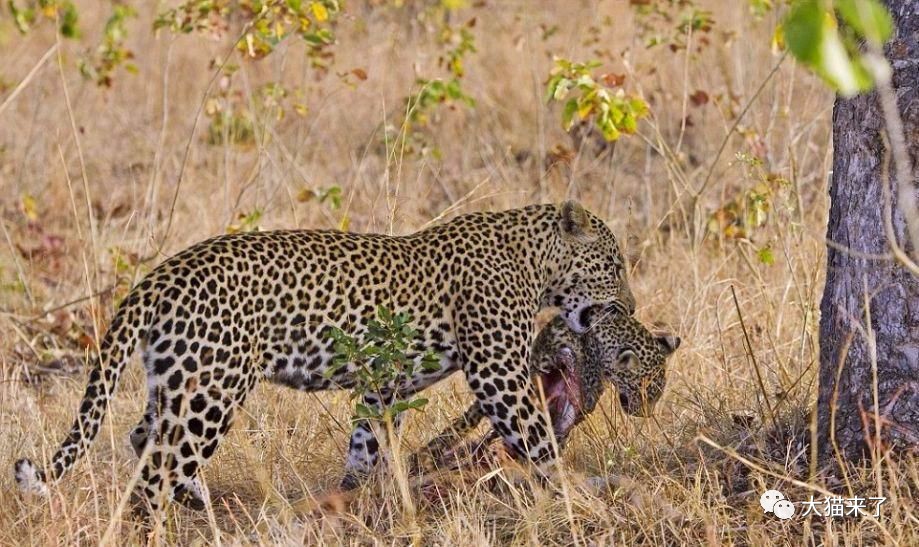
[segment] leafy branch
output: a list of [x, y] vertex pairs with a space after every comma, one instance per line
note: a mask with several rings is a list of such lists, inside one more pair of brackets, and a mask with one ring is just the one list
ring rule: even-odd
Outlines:
[[585, 121], [592, 120], [607, 141], [615, 141], [623, 134], [633, 134], [637, 129], [637, 122], [649, 113], [648, 104], [637, 95], [628, 95], [620, 86], [623, 78], [611, 74], [595, 76], [593, 71], [601, 66], [601, 62], [593, 61], [579, 63], [557, 57], [547, 85], [547, 101], [564, 102], [562, 117], [562, 125], [567, 132], [577, 120]]
[[[440, 369], [440, 357], [436, 352], [429, 350], [420, 355], [411, 348], [419, 332], [411, 326], [412, 317], [405, 313], [395, 313], [383, 306], [378, 306], [377, 317], [368, 321], [366, 331], [360, 340], [337, 327], [328, 331], [328, 336], [333, 342], [334, 358], [331, 365], [324, 374], [328, 379], [352, 363], [356, 368], [354, 374], [357, 381], [352, 391], [352, 400], [362, 398], [367, 394], [377, 394], [382, 402], [382, 393], [407, 380], [419, 371], [432, 372]], [[423, 409], [427, 402], [423, 397], [407, 400], [399, 400], [380, 409], [372, 408], [362, 402], [355, 404], [354, 420], [366, 419], [378, 421], [388, 421], [404, 411]]]
[[166, 28], [178, 33], [210, 33], [220, 35], [228, 28], [232, 19], [240, 18], [253, 23], [236, 44], [237, 49], [247, 57], [257, 59], [267, 56], [288, 36], [299, 36], [308, 46], [308, 54], [314, 66], [326, 68], [329, 55], [325, 48], [335, 42], [331, 28], [341, 11], [339, 0], [188, 0], [178, 6], [160, 13], [154, 23], [154, 29]]

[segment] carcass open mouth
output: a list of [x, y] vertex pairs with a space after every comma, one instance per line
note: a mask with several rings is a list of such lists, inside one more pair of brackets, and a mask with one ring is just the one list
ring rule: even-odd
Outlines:
[[553, 428], [557, 441], [561, 444], [575, 425], [583, 419], [583, 411], [582, 388], [578, 377], [572, 367], [561, 367], [540, 376]]

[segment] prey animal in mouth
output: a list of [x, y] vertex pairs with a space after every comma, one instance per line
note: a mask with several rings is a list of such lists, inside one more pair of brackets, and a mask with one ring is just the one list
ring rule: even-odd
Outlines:
[[[594, 306], [583, 311], [587, 331], [577, 334], [558, 316], [540, 331], [534, 344], [530, 364], [530, 374], [538, 381], [558, 446], [563, 447], [573, 429], [593, 412], [607, 385], [611, 384], [617, 389], [621, 408], [631, 416], [649, 416], [664, 390], [667, 359], [680, 346], [680, 338], [666, 333], [653, 333], [621, 308]], [[477, 403], [473, 403], [466, 412], [412, 458], [412, 468], [422, 469], [422, 460], [428, 460], [440, 469], [459, 467], [457, 447], [485, 416]], [[489, 444], [500, 436], [493, 428], [470, 449], [474, 460], [480, 459]], [[506, 447], [511, 455], [514, 451]]]

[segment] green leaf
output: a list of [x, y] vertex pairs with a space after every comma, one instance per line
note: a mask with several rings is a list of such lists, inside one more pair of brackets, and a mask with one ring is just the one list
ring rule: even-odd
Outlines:
[[814, 70], [819, 76], [845, 96], [850, 96], [870, 88], [872, 84], [871, 78], [860, 59], [851, 55], [841, 37], [833, 14], [825, 9], [819, 0], [800, 0], [792, 9], [782, 25], [785, 41], [793, 55]]
[[409, 403], [402, 401], [398, 401], [393, 404], [388, 410], [390, 415], [395, 415], [410, 409]]
[[760, 262], [768, 266], [774, 265], [775, 259], [774, 254], [771, 246], [767, 245], [757, 251], [757, 257]]
[[428, 351], [424, 356], [421, 362], [422, 369], [426, 371], [438, 371], [441, 367], [440, 358], [436, 353], [432, 351]]
[[825, 12], [817, 0], [799, 0], [792, 8], [782, 25], [785, 41], [793, 55], [805, 63], [815, 64], [819, 62], [820, 43], [822, 39], [823, 23]]
[[376, 410], [369, 407], [361, 403], [357, 403], [355, 406], [355, 411], [356, 417], [361, 418], [375, 418], [379, 416], [379, 414]]
[[758, 19], [762, 18], [768, 12], [772, 10], [774, 6], [772, 0], [749, 0], [750, 10], [754, 17]]
[[637, 122], [634, 116], [629, 113], [624, 113], [623, 119], [620, 125], [623, 131], [630, 134], [635, 133], [637, 129]]
[[565, 104], [562, 116], [562, 123], [563, 127], [566, 131], [570, 129], [574, 122], [574, 117], [577, 112], [578, 108], [577, 100], [572, 98], [568, 100]]
[[603, 126], [601, 129], [605, 140], [609, 141], [609, 142], [617, 140], [620, 136], [620, 132], [615, 126], [610, 123]]
[[60, 29], [61, 35], [67, 38], [79, 38], [79, 31], [77, 27], [78, 16], [76, 8], [72, 2], [67, 2], [62, 6], [62, 10], [60, 14]]
[[16, 26], [20, 33], [25, 34], [29, 32], [31, 26], [35, 19], [35, 13], [34, 9], [28, 8], [19, 9], [13, 0], [9, 0], [8, 7], [13, 17]]
[[557, 84], [552, 95], [552, 98], [557, 101], [561, 101], [567, 96], [568, 92], [572, 86], [573, 83], [570, 79], [562, 78]]
[[886, 7], [877, 0], [836, 0], [836, 7], [845, 22], [849, 25], [860, 35], [878, 46], [882, 46], [891, 36], [893, 29], [893, 20]]
[[424, 398], [418, 398], [408, 402], [408, 407], [415, 410], [421, 410], [428, 403], [428, 399]]
[[563, 77], [561, 74], [552, 75], [547, 85], [546, 103], [552, 100], [555, 98], [556, 90]]

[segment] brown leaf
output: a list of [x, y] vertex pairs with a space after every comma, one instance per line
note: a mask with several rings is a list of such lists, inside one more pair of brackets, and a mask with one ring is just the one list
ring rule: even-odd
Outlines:
[[296, 200], [302, 203], [310, 201], [316, 198], [316, 193], [313, 189], [307, 188], [302, 188], [296, 196]]
[[626, 78], [625, 74], [606, 73], [600, 77], [601, 81], [608, 87], [616, 87], [621, 86], [624, 82]]
[[112, 218], [119, 218], [124, 216], [131, 212], [131, 208], [128, 204], [124, 203], [119, 203], [110, 209], [109, 213]]
[[561, 144], [556, 144], [548, 153], [546, 158], [547, 168], [550, 168], [557, 164], [570, 164], [573, 160], [575, 156], [575, 152]]
[[81, 332], [77, 337], [76, 342], [80, 348], [87, 349], [91, 350], [95, 348], [95, 341], [94, 337], [89, 334], [85, 332]]
[[365, 70], [361, 68], [355, 68], [351, 70], [351, 73], [360, 80], [363, 81], [367, 80], [368, 76]]
[[697, 90], [689, 96], [689, 98], [693, 106], [699, 107], [708, 103], [709, 101], [709, 94], [702, 90]]

